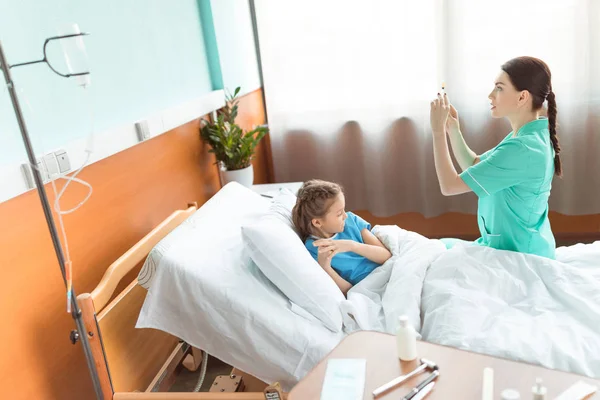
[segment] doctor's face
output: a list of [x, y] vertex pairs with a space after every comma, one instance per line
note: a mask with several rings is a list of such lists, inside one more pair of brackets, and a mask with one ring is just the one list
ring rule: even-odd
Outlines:
[[517, 111], [520, 105], [519, 100], [521, 98], [522, 92], [516, 90], [506, 72], [502, 71], [496, 78], [495, 81], [494, 88], [488, 97], [490, 100], [491, 112], [492, 118], [500, 118], [508, 116]]

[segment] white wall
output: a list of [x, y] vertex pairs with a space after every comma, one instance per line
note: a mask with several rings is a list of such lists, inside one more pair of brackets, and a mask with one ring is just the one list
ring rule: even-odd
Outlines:
[[[178, 0], [170, 3], [160, 0], [148, 0], [143, 3], [115, 0], [96, 2], [73, 0], [0, 0], [0, 37], [9, 63], [14, 64], [41, 58], [44, 39], [58, 34], [61, 26], [67, 23], [78, 23], [81, 30], [90, 33], [85, 39], [91, 74], [91, 84], [87, 91], [89, 96], [71, 79], [62, 78], [54, 74], [43, 64], [13, 68], [12, 73], [36, 152], [42, 153], [89, 135], [91, 127], [88, 102], [94, 109], [94, 129], [100, 133], [193, 99], [212, 91], [197, 2], [193, 0]], [[8, 93], [0, 83], [0, 166], [27, 160]], [[55, 66], [64, 70], [64, 62], [60, 42], [53, 42], [48, 47], [48, 55]]]
[[[81, 31], [91, 33], [84, 38], [91, 74], [91, 85], [85, 90], [76, 85], [75, 80], [58, 77], [44, 64], [19, 67], [11, 70], [36, 157], [61, 149], [66, 150], [73, 168], [80, 167], [85, 156], [86, 138], [94, 131], [94, 150], [90, 161], [94, 162], [139, 143], [133, 122], [144, 119], [149, 120], [151, 135], [157, 135], [222, 106], [223, 91], [213, 91], [197, 0], [178, 0], [172, 4], [161, 0], [147, 0], [141, 8], [138, 2], [107, 0], [103, 2], [81, 2], [77, 0], [20, 1], [0, 0], [0, 39], [10, 64], [40, 59], [45, 38], [58, 35], [60, 27], [68, 23], [78, 23]], [[0, 203], [28, 190], [21, 168], [27, 157], [5, 83], [0, 83]], [[51, 42], [48, 47], [48, 57], [57, 69], [67, 73], [60, 42]]]
[[[83, 31], [92, 33], [85, 40], [91, 74], [91, 86], [84, 92], [73, 80], [56, 77], [45, 64], [15, 68], [13, 75], [37, 157], [60, 149], [67, 150], [72, 168], [80, 166], [85, 156], [84, 150], [92, 125], [88, 103], [92, 108], [95, 150], [90, 162], [97, 161], [138, 143], [133, 123], [138, 120], [148, 120], [153, 136], [221, 107], [224, 95], [220, 86], [231, 92], [240, 85], [242, 96], [261, 87], [249, 2], [245, 0], [178, 0], [172, 4], [159, 0], [148, 0], [142, 8], [133, 3], [110, 0], [100, 3], [80, 2], [76, 0], [20, 1], [0, 0], [0, 37], [9, 62], [13, 64], [40, 58], [44, 38], [58, 34], [59, 27], [65, 23], [77, 22]], [[7, 91], [0, 83], [0, 203], [28, 190], [20, 166], [27, 158]], [[59, 42], [49, 48], [49, 56], [59, 68], [65, 66]], [[214, 83], [209, 66], [216, 67], [222, 76], [222, 83]], [[203, 32], [214, 27], [214, 35], [207, 39]], [[208, 19], [207, 26], [203, 25], [203, 11]], [[217, 51], [209, 52], [208, 45]]]

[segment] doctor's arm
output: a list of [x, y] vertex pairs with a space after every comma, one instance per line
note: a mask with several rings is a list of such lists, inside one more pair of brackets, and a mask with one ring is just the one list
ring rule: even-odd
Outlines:
[[453, 153], [462, 170], [464, 171], [471, 166], [475, 165], [480, 161], [478, 155], [469, 148], [459, 128], [450, 128], [448, 131], [448, 137], [449, 137]]
[[433, 134], [434, 157], [435, 165], [441, 191], [444, 196], [452, 196], [472, 191], [471, 189], [458, 174], [452, 162], [449, 151], [445, 130], [446, 119], [448, 119], [449, 107], [439, 95], [437, 99], [431, 102], [430, 118]]
[[470, 149], [466, 142], [460, 129], [458, 113], [449, 100], [447, 94], [444, 94], [443, 102], [449, 106], [449, 113], [448, 120], [446, 124], [446, 129], [451, 145], [452, 151], [458, 163], [463, 171], [479, 162], [479, 156], [474, 151]]

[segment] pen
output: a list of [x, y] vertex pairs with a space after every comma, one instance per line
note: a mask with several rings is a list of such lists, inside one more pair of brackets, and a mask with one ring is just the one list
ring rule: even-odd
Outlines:
[[425, 379], [425, 380], [420, 383], [407, 394], [404, 396], [403, 400], [410, 400], [414, 398], [421, 390], [433, 381], [439, 376], [439, 371], [437, 370], [433, 372]]
[[414, 396], [412, 400], [421, 400], [425, 398], [433, 388], [435, 384], [435, 382], [431, 382], [421, 390], [418, 394]]

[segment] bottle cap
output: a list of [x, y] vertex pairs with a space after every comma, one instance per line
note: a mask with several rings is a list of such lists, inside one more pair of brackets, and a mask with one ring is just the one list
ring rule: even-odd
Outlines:
[[546, 394], [547, 390], [546, 387], [543, 386], [543, 382], [541, 378], [536, 378], [536, 382], [535, 386], [532, 387], [532, 393], [538, 397], [534, 397], [535, 399], [539, 398], [543, 399]]
[[398, 317], [399, 323], [401, 328], [402, 327], [407, 327], [409, 322], [409, 320], [407, 316], [406, 315], [402, 315]]

